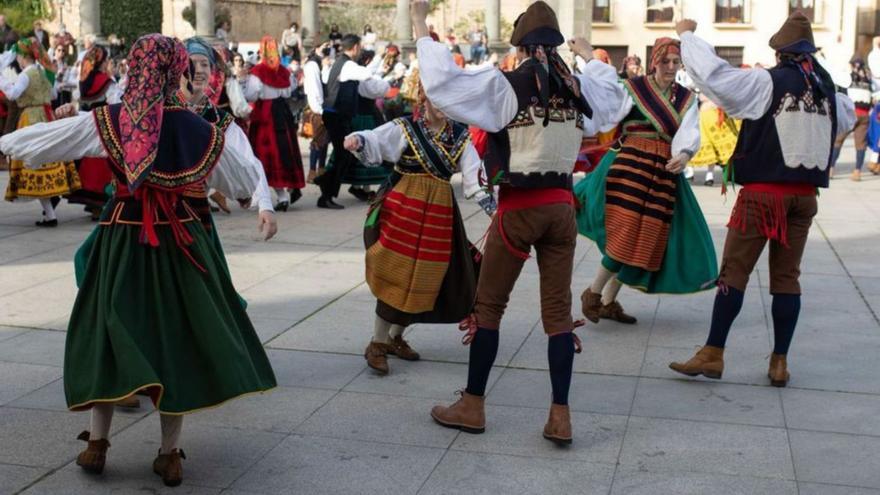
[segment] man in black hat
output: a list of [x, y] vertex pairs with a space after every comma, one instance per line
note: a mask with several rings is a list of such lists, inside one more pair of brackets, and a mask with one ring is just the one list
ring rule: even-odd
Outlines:
[[[485, 129], [489, 134], [485, 163], [491, 184], [500, 186], [498, 209], [487, 237], [470, 331], [471, 342], [467, 387], [459, 401], [449, 407], [437, 406], [430, 413], [437, 423], [471, 433], [481, 433], [485, 430], [484, 396], [489, 374], [498, 349], [500, 322], [519, 273], [534, 246], [540, 273], [542, 320], [548, 338], [548, 357], [552, 388], [552, 403], [544, 437], [562, 445], [573, 441], [567, 400], [576, 344], [571, 313], [571, 281], [577, 233], [571, 176], [583, 135], [583, 119], [592, 115], [592, 109], [608, 103], [592, 101], [586, 87], [587, 76], [574, 76], [555, 49], [564, 42], [554, 11], [542, 0], [532, 4], [517, 20], [510, 44], [516, 46], [520, 65], [509, 74], [490, 67], [468, 72], [457, 67], [445, 45], [432, 41], [425, 21], [428, 11], [427, 2], [415, 1], [411, 4], [411, 14], [416, 34], [421, 82], [430, 101], [451, 119]], [[569, 41], [570, 50], [590, 62], [593, 47], [584, 39]], [[598, 61], [586, 64], [585, 73], [615, 69]], [[609, 78], [617, 86], [614, 75]]]
[[790, 377], [787, 367], [787, 355], [800, 311], [800, 264], [813, 218], [817, 212], [817, 188], [828, 187], [833, 142], [837, 134], [848, 132], [855, 120], [853, 101], [836, 91], [830, 76], [812, 55], [816, 52], [810, 20], [797, 10], [768, 42], [776, 52], [777, 65], [770, 69], [735, 69], [716, 55], [712, 46], [694, 35], [697, 22], [682, 19], [676, 27], [682, 42], [682, 60], [697, 88], [733, 118], [741, 118], [743, 122], [731, 163], [732, 177], [742, 186], [729, 222], [709, 336], [705, 345], [687, 363], [670, 363], [670, 368], [686, 375], [720, 379], [723, 371], [723, 351], [731, 325], [741, 309], [749, 277], [766, 244], [770, 242], [769, 268], [774, 332], [774, 347], [767, 376], [773, 386], [785, 387]]

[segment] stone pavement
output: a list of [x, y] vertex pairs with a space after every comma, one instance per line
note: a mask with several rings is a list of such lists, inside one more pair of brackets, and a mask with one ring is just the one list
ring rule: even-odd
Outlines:
[[[620, 299], [640, 321], [635, 327], [606, 322], [580, 329], [586, 351], [576, 357], [571, 396], [576, 440], [570, 449], [556, 448], [540, 437], [549, 401], [545, 338], [539, 320], [537, 268], [530, 260], [513, 295], [488, 396], [488, 430], [483, 436], [463, 434], [434, 425], [427, 412], [434, 403], [450, 401], [465, 381], [467, 352], [454, 325], [424, 325], [413, 328], [407, 338], [425, 359], [417, 364], [391, 360], [392, 374], [380, 379], [366, 368], [361, 354], [372, 333], [374, 301], [364, 283], [361, 229], [365, 208], [343, 192], [344, 212], [316, 210], [314, 186], [291, 212], [279, 215], [280, 233], [271, 243], [256, 242], [255, 215], [240, 210], [216, 217], [236, 286], [249, 303], [248, 309], [272, 360], [281, 387], [271, 393], [239, 400], [220, 408], [187, 417], [181, 445], [187, 453], [184, 486], [166, 490], [150, 468], [159, 440], [158, 417], [144, 399], [140, 413], [116, 413], [107, 469], [101, 479], [85, 475], [72, 461], [83, 445], [74, 436], [88, 426], [88, 414], [65, 412], [62, 367], [66, 323], [75, 295], [71, 258], [93, 225], [76, 206], [60, 206], [61, 227], [42, 231], [31, 226], [39, 211], [36, 203], [0, 204], [0, 493], [303, 493], [409, 493], [760, 494], [880, 494], [880, 386], [876, 365], [880, 348], [880, 267], [876, 264], [880, 237], [880, 178], [868, 177], [859, 185], [839, 178], [820, 197], [820, 211], [805, 255], [803, 313], [791, 354], [792, 382], [786, 390], [768, 387], [766, 372], [772, 339], [765, 256], [747, 294], [745, 307], [732, 332], [723, 381], [686, 380], [665, 368], [670, 360], [688, 357], [706, 336], [713, 292], [687, 296], [647, 296], [625, 288]], [[733, 196], [724, 201], [716, 188], [696, 187], [719, 250]], [[576, 298], [594, 275], [599, 257], [590, 241], [579, 239], [573, 288]], [[480, 238], [488, 221], [473, 203], [461, 201], [471, 239]], [[842, 176], [852, 164], [852, 149], [844, 152]], [[0, 174], [0, 187], [5, 189], [7, 174]]]

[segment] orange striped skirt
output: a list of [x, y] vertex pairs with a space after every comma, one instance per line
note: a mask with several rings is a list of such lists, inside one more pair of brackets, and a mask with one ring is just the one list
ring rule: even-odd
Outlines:
[[609, 170], [606, 183], [606, 213], [605, 224], [607, 236], [606, 252], [614, 260], [649, 271], [659, 271], [666, 249], [675, 203], [675, 175], [665, 170], [665, 166], [671, 154], [671, 145], [663, 140], [629, 136], [623, 141], [621, 149]]
[[448, 182], [426, 175], [405, 175], [383, 199], [379, 216], [379, 239], [366, 252], [366, 280], [373, 294], [380, 300], [398, 310], [408, 313], [422, 313], [433, 309], [449, 266], [453, 247], [453, 190]]

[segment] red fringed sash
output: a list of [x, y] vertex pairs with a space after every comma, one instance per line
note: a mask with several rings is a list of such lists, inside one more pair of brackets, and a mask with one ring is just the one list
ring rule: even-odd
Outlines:
[[808, 184], [792, 184], [752, 183], [744, 185], [737, 199], [728, 224], [729, 228], [736, 229], [744, 233], [748, 227], [750, 220], [755, 222], [755, 227], [761, 235], [772, 241], [776, 241], [788, 248], [787, 229], [787, 213], [784, 200], [784, 195], [816, 195], [816, 188]]

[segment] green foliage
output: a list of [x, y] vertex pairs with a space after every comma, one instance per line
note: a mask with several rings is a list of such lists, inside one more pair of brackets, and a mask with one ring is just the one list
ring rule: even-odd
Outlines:
[[125, 41], [127, 47], [139, 37], [145, 34], [161, 32], [162, 24], [162, 0], [101, 0], [101, 32], [106, 36], [114, 34]]
[[48, 2], [44, 0], [2, 0], [0, 3], [0, 11], [7, 17], [7, 23], [21, 35], [24, 35], [33, 30], [33, 21], [40, 19], [45, 19], [50, 17], [50, 7]]
[[329, 3], [319, 3], [319, 17], [322, 24], [319, 38], [323, 41], [327, 39], [331, 24], [338, 24], [341, 33], [351, 33], [362, 35], [364, 26], [369, 24], [377, 34], [379, 39], [386, 40], [394, 39], [395, 35], [393, 25], [396, 12], [395, 0], [366, 2], [352, 1]]

